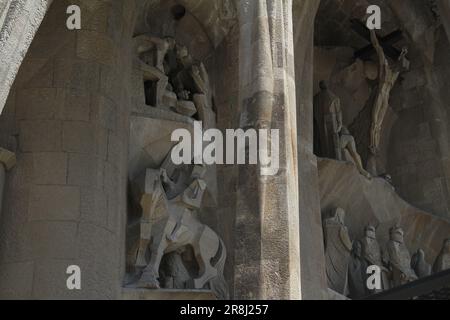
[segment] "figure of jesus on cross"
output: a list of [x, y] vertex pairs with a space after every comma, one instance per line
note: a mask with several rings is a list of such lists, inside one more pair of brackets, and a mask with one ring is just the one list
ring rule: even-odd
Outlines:
[[370, 152], [369, 159], [369, 172], [375, 176], [377, 175], [376, 168], [376, 156], [378, 155], [381, 137], [383, 122], [385, 118], [389, 105], [390, 94], [398, 79], [401, 72], [405, 70], [409, 69], [409, 63], [406, 57], [408, 52], [407, 48], [403, 48], [396, 62], [393, 66], [390, 66], [387, 58], [374, 30], [370, 30], [371, 42], [377, 53], [379, 62], [378, 81], [378, 85], [377, 92], [372, 111], [372, 121], [370, 131], [370, 144], [369, 148]]

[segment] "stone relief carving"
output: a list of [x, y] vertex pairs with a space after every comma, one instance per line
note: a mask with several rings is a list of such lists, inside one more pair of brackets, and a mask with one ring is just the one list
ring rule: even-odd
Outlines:
[[215, 114], [213, 110], [213, 102], [211, 85], [208, 73], [203, 63], [195, 60], [188, 51], [187, 47], [176, 43], [174, 39], [170, 37], [160, 38], [148, 35], [141, 35], [134, 38], [136, 52], [138, 56], [141, 70], [142, 70], [145, 89], [146, 103], [157, 108], [166, 108], [185, 116], [192, 117], [197, 116], [198, 120], [204, 121], [205, 127], [211, 128], [215, 120]]
[[339, 134], [341, 153], [343, 155], [343, 159], [350, 162], [354, 163], [361, 174], [368, 179], [372, 179], [370, 173], [365, 170], [362, 162], [361, 157], [358, 152], [356, 147], [356, 143], [354, 137], [350, 133], [348, 129], [343, 125], [341, 131]]
[[345, 216], [345, 211], [341, 207], [333, 210], [331, 216], [324, 221], [325, 252], [326, 264], [326, 270], [329, 287], [340, 294], [346, 295], [348, 291], [347, 271], [348, 272], [350, 254], [352, 249], [352, 243], [349, 236], [347, 227], [346, 227], [344, 222]]
[[411, 267], [419, 278], [424, 278], [430, 276], [432, 270], [431, 265], [426, 262], [425, 256], [425, 252], [421, 249], [420, 249], [412, 256], [411, 261]]
[[393, 227], [390, 231], [390, 239], [387, 244], [386, 247], [387, 260], [391, 271], [392, 285], [393, 287], [400, 286], [418, 279], [417, 275], [411, 267], [411, 257], [409, 252], [404, 242], [404, 234], [403, 230], [399, 227]]
[[340, 143], [339, 142], [340, 134], [343, 124], [343, 118], [340, 99], [333, 93], [329, 90], [325, 81], [320, 81], [320, 91], [314, 98], [314, 113], [317, 126], [319, 145], [319, 156], [329, 158], [340, 160], [342, 159]]
[[[400, 227], [396, 226], [390, 229], [389, 233], [390, 239], [382, 249], [377, 239], [376, 227], [370, 225], [364, 228], [364, 233], [363, 237], [352, 242], [344, 222], [345, 212], [342, 208], [335, 208], [329, 217], [324, 220], [325, 255], [327, 276], [329, 288], [352, 299], [359, 299], [391, 289], [429, 276], [433, 273], [436, 273], [450, 269], [450, 239], [445, 240], [441, 251], [436, 259], [433, 267], [427, 262], [424, 250], [418, 249], [411, 258], [404, 241], [404, 232]], [[376, 266], [380, 268], [381, 289], [369, 289], [367, 283], [369, 275], [367, 269], [371, 266]]]
[[378, 242], [376, 234], [376, 228], [373, 226], [367, 226], [364, 230], [364, 236], [361, 240], [362, 246], [362, 254], [368, 266], [378, 266], [381, 270], [381, 284], [382, 286], [380, 290], [368, 290], [368, 294], [374, 294], [383, 291], [390, 289], [390, 283], [389, 276], [390, 278], [389, 270], [386, 268], [385, 263], [382, 258], [382, 251]]
[[433, 273], [437, 273], [448, 270], [450, 269], [450, 239], [446, 239], [443, 244], [441, 251], [435, 261], [433, 267]]
[[140, 177], [133, 182], [133, 195], [142, 208], [142, 216], [140, 220], [139, 240], [136, 250], [135, 270], [141, 270], [138, 280], [133, 284], [141, 288], [156, 289], [160, 288], [185, 289], [197, 289], [210, 288], [220, 299], [228, 299], [228, 290], [223, 274], [226, 255], [226, 249], [224, 243], [214, 231], [199, 221], [196, 216], [196, 211], [200, 209], [204, 193], [207, 187], [204, 177], [205, 168], [201, 166], [172, 166], [168, 157], [159, 170], [149, 169]]
[[315, 122], [317, 126], [319, 152], [319, 156], [324, 157], [348, 161], [354, 163], [360, 173], [367, 178], [371, 178], [370, 174], [364, 169], [362, 161], [357, 149], [355, 140], [347, 128], [343, 123], [343, 117], [340, 99], [328, 89], [325, 81], [321, 81], [320, 86], [321, 92], [314, 97], [314, 112]]
[[360, 241], [355, 241], [353, 244], [352, 250], [350, 258], [348, 274], [348, 278], [349, 298], [354, 299], [360, 299], [367, 296], [366, 281], [367, 277], [366, 272], [368, 266], [366, 261], [363, 257], [362, 249], [362, 245]]
[[372, 119], [370, 131], [370, 139], [368, 165], [368, 170], [372, 175], [377, 176], [378, 174], [376, 166], [376, 158], [379, 152], [379, 148], [380, 144], [383, 124], [389, 105], [390, 94], [397, 81], [402, 70], [406, 70], [409, 69], [409, 63], [406, 58], [408, 51], [405, 47], [401, 53], [396, 64], [392, 66], [389, 63], [386, 57], [383, 49], [378, 40], [375, 30], [370, 30], [372, 44], [376, 51], [379, 59], [378, 86], [375, 101], [372, 110]]

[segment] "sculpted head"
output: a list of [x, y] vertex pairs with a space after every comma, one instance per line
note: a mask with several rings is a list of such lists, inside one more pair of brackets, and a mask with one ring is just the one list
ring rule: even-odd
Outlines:
[[345, 220], [345, 210], [341, 208], [336, 208], [334, 214], [335, 219], [336, 219], [339, 223], [344, 224]]
[[166, 41], [169, 46], [169, 50], [173, 50], [176, 46], [176, 43], [175, 39], [169, 36], [167, 36], [163, 39]]
[[390, 240], [394, 241], [398, 243], [404, 243], [404, 231], [399, 227], [397, 226], [390, 229]]
[[443, 252], [448, 253], [450, 253], [450, 238], [445, 240], [444, 239], [443, 248]]
[[425, 260], [425, 254], [424, 250], [420, 249], [418, 249], [417, 253], [419, 260]]
[[325, 80], [323, 80], [319, 82], [319, 88], [322, 90], [326, 90], [328, 89], [327, 84]]
[[368, 225], [370, 226], [366, 226], [364, 232], [365, 230], [365, 236], [368, 238], [372, 239], [376, 239], [376, 228], [374, 226]]

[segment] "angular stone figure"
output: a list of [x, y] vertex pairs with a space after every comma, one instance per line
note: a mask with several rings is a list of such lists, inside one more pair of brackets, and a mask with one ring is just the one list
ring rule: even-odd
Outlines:
[[386, 245], [389, 265], [392, 273], [392, 286], [395, 287], [403, 285], [413, 281], [417, 280], [418, 278], [414, 271], [411, 267], [411, 257], [409, 252], [404, 242], [404, 233], [402, 229], [398, 227], [393, 227], [390, 231], [390, 239]]
[[[135, 51], [139, 59], [139, 67], [143, 74], [143, 78], [147, 103], [157, 107], [161, 107], [164, 105], [164, 101], [170, 100], [171, 93], [167, 90], [169, 85], [169, 80], [164, 65], [165, 58], [170, 50], [174, 50], [175, 46], [175, 42], [173, 38], [167, 37], [162, 39], [148, 35], [141, 35], [134, 38]], [[150, 96], [154, 96], [153, 101], [148, 101]]]
[[341, 153], [341, 149], [339, 141], [339, 134], [343, 125], [343, 118], [340, 99], [329, 90], [325, 81], [320, 81], [320, 92], [314, 98], [314, 113], [315, 121], [317, 125], [319, 145], [319, 156], [322, 157], [340, 160], [342, 159]]
[[137, 53], [145, 63], [156, 68], [165, 75], [164, 61], [169, 50], [174, 50], [176, 44], [174, 39], [170, 37], [160, 38], [148, 35], [141, 35], [134, 38]]
[[377, 53], [379, 61], [379, 66], [378, 77], [379, 81], [375, 100], [372, 111], [372, 121], [370, 131], [370, 140], [368, 166], [369, 171], [372, 175], [377, 176], [376, 160], [379, 150], [383, 124], [389, 105], [390, 94], [399, 77], [401, 71], [404, 69], [409, 67], [406, 58], [408, 52], [406, 48], [404, 48], [398, 60], [398, 63], [391, 67], [378, 40], [375, 30], [370, 31], [372, 43]]
[[[137, 283], [138, 287], [153, 289], [160, 288], [160, 267], [163, 256], [170, 253], [177, 252], [188, 246], [192, 247], [199, 270], [198, 276], [191, 280], [193, 289], [201, 289], [208, 285], [218, 297], [224, 299], [228, 298], [228, 292], [223, 273], [226, 256], [226, 250], [223, 242], [215, 232], [207, 226], [199, 222], [195, 216], [195, 211], [200, 208], [203, 196], [206, 189], [206, 184], [203, 178], [205, 167], [195, 166], [188, 177], [187, 170], [180, 170], [173, 176], [169, 176], [165, 169], [157, 170], [150, 169], [146, 170], [145, 176], [134, 183], [136, 189], [141, 189], [134, 194], [140, 194], [140, 203], [142, 210], [140, 242], [136, 262], [136, 268], [144, 269]], [[169, 271], [165, 278], [175, 278], [172, 273], [185, 274], [176, 256], [172, 261], [177, 265], [178, 271]], [[149, 249], [150, 255], [148, 262], [146, 254]]]
[[190, 274], [185, 265], [181, 255], [179, 252], [172, 252], [165, 255], [164, 256], [161, 263], [160, 279], [163, 287], [167, 289], [190, 289], [189, 285], [191, 278]]
[[352, 243], [349, 236], [348, 230], [344, 223], [345, 215], [345, 210], [338, 208], [332, 211], [331, 216], [324, 221], [325, 252], [326, 262], [326, 269], [328, 284], [331, 289], [346, 296], [348, 292], [348, 271], [350, 254], [352, 249]]
[[348, 282], [349, 298], [354, 299], [359, 299], [363, 298], [368, 295], [366, 283], [367, 276], [366, 273], [368, 265], [366, 261], [362, 255], [362, 244], [358, 241], [354, 241], [350, 258], [348, 274]]
[[433, 267], [433, 273], [437, 273], [448, 270], [450, 269], [450, 239], [446, 239], [443, 244], [442, 250], [436, 259], [434, 264]]
[[354, 163], [361, 174], [368, 179], [371, 179], [371, 175], [364, 168], [362, 162], [361, 157], [358, 152], [356, 147], [356, 143], [354, 137], [350, 133], [348, 129], [343, 125], [339, 135], [340, 146], [342, 155], [344, 160], [349, 161]]
[[367, 267], [372, 266], [378, 266], [381, 270], [381, 283], [382, 287], [381, 290], [369, 290], [368, 292], [371, 294], [379, 293], [379, 292], [387, 290], [390, 288], [389, 282], [389, 270], [386, 268], [382, 258], [382, 252], [376, 237], [376, 228], [373, 226], [367, 226], [364, 231], [364, 236], [361, 240], [362, 250], [362, 255], [366, 262]]
[[412, 256], [411, 263], [411, 267], [419, 278], [423, 278], [427, 277], [431, 275], [431, 265], [426, 262], [425, 256], [425, 252], [421, 249], [420, 249]]

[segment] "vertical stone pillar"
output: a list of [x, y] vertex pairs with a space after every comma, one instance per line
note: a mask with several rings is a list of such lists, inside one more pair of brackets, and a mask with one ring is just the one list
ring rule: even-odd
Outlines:
[[244, 129], [280, 129], [280, 170], [276, 176], [260, 176], [260, 165], [239, 166], [236, 214], [235, 245], [235, 299], [301, 299], [300, 279], [298, 195], [296, 102], [294, 66], [292, 11], [292, 0], [243, 0], [238, 2], [240, 30], [240, 126]]
[[314, 27], [315, 15], [319, 6], [319, 1], [296, 1], [294, 5], [293, 15], [294, 19], [294, 40], [297, 104], [298, 161], [299, 175], [298, 179], [299, 189], [300, 247], [301, 281], [302, 299], [309, 300], [328, 299], [328, 287], [326, 278], [324, 248], [320, 201], [317, 160], [313, 150], [314, 138], [313, 102], [314, 44]]
[[53, 0], [1, 0], [0, 3], [0, 115], [2, 111], [10, 89], [24, 57], [35, 34], [48, 8]]
[[[129, 125], [129, 91], [134, 10], [134, 1], [122, 0], [57, 0], [52, 4], [29, 50], [16, 79], [2, 117], [14, 122], [14, 130], [5, 134], [18, 136], [17, 165], [8, 178], [0, 233], [0, 298], [37, 299], [120, 299], [124, 265], [128, 137]], [[68, 30], [66, 26], [66, 8], [73, 3], [81, 7], [81, 30]], [[71, 264], [81, 267], [81, 290], [68, 290], [66, 283], [68, 276], [65, 271]]]

